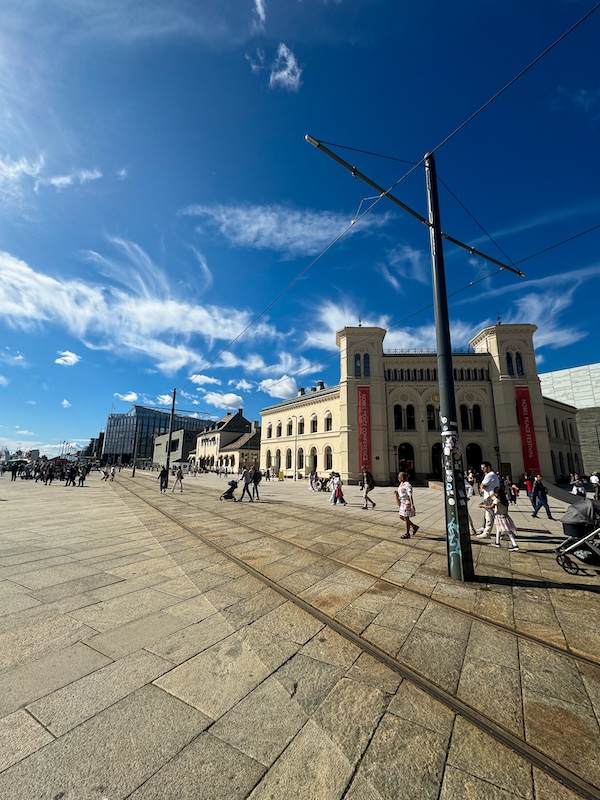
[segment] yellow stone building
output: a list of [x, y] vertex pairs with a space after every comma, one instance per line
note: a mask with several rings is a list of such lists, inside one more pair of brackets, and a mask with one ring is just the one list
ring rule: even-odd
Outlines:
[[[345, 327], [336, 333], [336, 343], [340, 350], [340, 384], [327, 388], [321, 380], [309, 390], [299, 389], [298, 396], [263, 409], [260, 466], [292, 477], [296, 471], [301, 478], [314, 469], [321, 473], [337, 470], [345, 482], [357, 482], [364, 462], [379, 483], [392, 483], [399, 469], [406, 468], [417, 481], [441, 477], [441, 441], [439, 425], [439, 399], [436, 352], [384, 350], [385, 329], [374, 327]], [[551, 482], [557, 475], [557, 467], [568, 444], [576, 471], [580, 470], [581, 454], [576, 436], [575, 407], [542, 397], [533, 344], [534, 325], [497, 325], [484, 329], [471, 340], [469, 348], [452, 353], [461, 448], [465, 467], [479, 467], [483, 459], [489, 461], [504, 474], [517, 478], [522, 472], [540, 472]], [[554, 430], [566, 430], [565, 440], [554, 437]]]

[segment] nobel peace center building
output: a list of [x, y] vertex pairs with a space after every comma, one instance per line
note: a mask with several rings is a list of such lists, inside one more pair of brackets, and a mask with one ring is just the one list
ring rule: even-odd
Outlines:
[[[318, 473], [339, 472], [344, 482], [358, 482], [363, 464], [367, 466], [379, 483], [390, 484], [400, 469], [408, 471], [417, 482], [440, 478], [442, 447], [440, 434], [437, 359], [434, 351], [385, 350], [385, 330], [380, 327], [345, 327], [335, 335], [340, 352], [340, 383], [327, 388], [322, 381], [310, 389], [299, 388], [297, 396], [262, 410], [261, 469], [272, 468], [282, 475], [303, 477], [315, 469]], [[582, 469], [574, 406], [542, 396], [533, 343], [534, 325], [497, 324], [479, 332], [464, 351], [453, 352], [456, 405], [464, 467], [478, 468], [485, 459], [504, 474], [516, 478], [523, 472], [540, 473], [549, 481]]]

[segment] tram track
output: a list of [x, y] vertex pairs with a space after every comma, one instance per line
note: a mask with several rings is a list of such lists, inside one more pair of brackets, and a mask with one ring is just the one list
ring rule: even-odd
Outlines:
[[[135, 491], [124, 483], [117, 484], [154, 511], [217, 552], [234, 564], [358, 647], [439, 702], [474, 725], [581, 797], [600, 800], [599, 788], [550, 755], [514, 733], [485, 713], [461, 699], [406, 663], [399, 660], [339, 620], [304, 599], [259, 569], [233, 553], [213, 538], [199, 531], [166, 508]], [[429, 602], [438, 604], [447, 610], [461, 614], [475, 622], [490, 626], [535, 645], [547, 648], [562, 656], [594, 668], [600, 668], [598, 661], [487, 618], [381, 577], [376, 574], [287, 540], [268, 533], [244, 521], [234, 519], [213, 509], [209, 511], [181, 498], [172, 498], [188, 512], [201, 510], [211, 514], [222, 522], [241, 526], [255, 534], [307, 552], [319, 559], [325, 559], [339, 568], [352, 570], [397, 590], [407, 591]]]
[[[242, 522], [236, 519], [235, 524], [240, 525], [259, 536], [266, 537], [312, 555], [316, 558], [350, 570], [376, 581], [393, 589], [404, 591], [427, 602], [452, 611], [466, 618], [540, 646], [573, 660], [595, 667], [600, 668], [600, 660], [557, 644], [551, 641], [461, 607], [442, 599], [420, 591], [403, 583], [387, 578], [345, 560], [276, 535], [254, 526], [247, 521]], [[414, 547], [403, 542], [376, 536], [366, 533], [348, 532], [353, 536], [363, 536], [376, 542], [391, 542], [401, 547]], [[214, 509], [210, 509], [211, 515], [229, 524], [233, 521], [230, 517]], [[193, 504], [179, 496], [172, 499], [176, 502], [197, 510]], [[124, 488], [158, 510], [162, 509], [134, 492], [128, 487]], [[528, 574], [530, 580], [547, 583], [552, 582]], [[207, 543], [215, 544], [214, 539], [221, 538], [219, 532], [213, 537], [208, 538]], [[343, 525], [330, 526], [337, 531], [344, 530]], [[424, 548], [424, 552], [430, 554], [433, 552]], [[304, 519], [297, 517], [298, 522], [304, 522]], [[216, 545], [223, 547], [217, 540]], [[524, 573], [515, 573], [521, 577]]]

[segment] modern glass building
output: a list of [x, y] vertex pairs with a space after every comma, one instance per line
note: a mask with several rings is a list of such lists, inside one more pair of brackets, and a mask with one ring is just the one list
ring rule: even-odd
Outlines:
[[[134, 405], [129, 412], [122, 414], [109, 414], [107, 422], [102, 453], [102, 463], [113, 463], [132, 464], [135, 450], [137, 463], [151, 463], [153, 457], [154, 437], [168, 432], [170, 412]], [[213, 423], [209, 420], [175, 414], [173, 424], [173, 430], [201, 431]], [[137, 451], [135, 446], [137, 434]]]

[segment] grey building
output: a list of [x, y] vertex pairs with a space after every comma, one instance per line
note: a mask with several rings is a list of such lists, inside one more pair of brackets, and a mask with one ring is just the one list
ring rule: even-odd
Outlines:
[[[129, 412], [121, 414], [110, 414], [107, 421], [102, 452], [102, 463], [117, 463], [132, 464], [135, 450], [137, 463], [152, 462], [155, 437], [169, 432], [170, 413], [138, 405], [134, 405]], [[210, 420], [174, 414], [173, 430], [180, 430], [198, 432], [211, 424]]]

